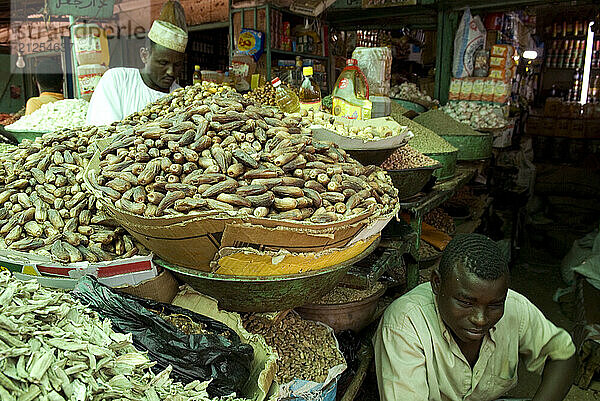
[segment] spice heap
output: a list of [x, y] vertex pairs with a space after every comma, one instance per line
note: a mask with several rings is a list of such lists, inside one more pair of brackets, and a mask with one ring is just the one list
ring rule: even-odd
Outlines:
[[458, 150], [448, 142], [431, 130], [403, 116], [395, 116], [394, 119], [401, 125], [408, 126], [410, 131], [415, 135], [410, 141], [410, 146], [414, 149], [424, 154], [452, 153]]
[[458, 122], [441, 110], [430, 110], [414, 118], [414, 121], [431, 130], [435, 133], [439, 135], [484, 135], [481, 133], [473, 130], [469, 125]]
[[413, 101], [433, 102], [439, 104], [439, 102], [419, 90], [416, 84], [412, 83], [406, 83], [406, 82], [399, 85], [395, 85], [391, 87], [390, 93], [390, 97], [393, 98], [403, 99]]
[[0, 154], [0, 235], [0, 248], [29, 252], [65, 263], [84, 261], [95, 262], [131, 257], [139, 253], [141, 248], [122, 228], [114, 226], [109, 219], [100, 209], [94, 196], [86, 192], [83, 183], [83, 171], [93, 153], [92, 140], [111, 134], [114, 129], [100, 130], [94, 126], [78, 130], [65, 130], [47, 134], [33, 141], [25, 141], [12, 153]]
[[401, 105], [394, 101], [392, 101], [391, 104], [391, 112], [390, 116], [395, 119], [396, 119], [397, 116], [405, 116], [403, 115], [409, 111], [409, 110], [401, 106]]
[[93, 400], [122, 399], [146, 401], [167, 400], [188, 400], [211, 401], [206, 390], [209, 383], [196, 381], [184, 385], [169, 378], [171, 367], [155, 375], [150, 368], [154, 365], [144, 353], [138, 352], [132, 344], [132, 336], [114, 332], [108, 320], [101, 321], [96, 313], [91, 311], [65, 293], [44, 288], [34, 281], [27, 282], [16, 280], [6, 271], [0, 273], [0, 315], [2, 319], [0, 334], [3, 340], [0, 350], [0, 399], [8, 401], [21, 400]]
[[375, 166], [362, 166], [334, 144], [316, 141], [300, 126], [301, 116], [288, 116], [253, 104], [236, 92], [212, 90], [205, 84], [178, 90], [124, 120], [118, 128], [120, 132], [102, 153], [98, 172], [92, 168], [90, 176], [93, 186], [113, 201], [117, 207], [131, 213], [151, 217], [209, 210], [289, 220], [305, 220], [315, 223], [325, 223], [347, 219], [378, 207], [385, 214], [397, 205], [397, 192], [386, 172]]
[[275, 349], [278, 355], [276, 381], [280, 384], [285, 384], [297, 379], [321, 383], [325, 381], [328, 375], [328, 371], [335, 366], [345, 363], [344, 357], [338, 349], [333, 333], [325, 326], [315, 322], [302, 319], [294, 313], [290, 313], [279, 321], [273, 321], [258, 315], [248, 315], [242, 320], [246, 330], [254, 334], [258, 334], [263, 336], [267, 344]]
[[40, 108], [31, 114], [23, 116], [16, 122], [10, 125], [6, 126], [6, 130], [21, 131], [48, 132], [65, 128], [75, 128], [85, 125], [87, 111], [89, 103], [87, 101], [78, 99], [67, 99], [42, 105]]
[[501, 106], [495, 105], [481, 104], [477, 102], [467, 101], [459, 101], [457, 102], [450, 102], [440, 109], [446, 113], [455, 120], [462, 123], [470, 125], [474, 130], [489, 129], [495, 129], [502, 128], [508, 125], [508, 121], [504, 118]]
[[196, 322], [190, 317], [186, 315], [182, 314], [167, 314], [160, 311], [152, 310], [152, 312], [158, 314], [161, 318], [177, 328], [184, 333], [190, 335], [199, 334], [203, 335], [212, 334], [219, 335], [226, 338], [229, 338], [231, 332], [225, 331], [220, 333], [216, 333], [209, 331], [206, 325], [200, 322]]
[[[248, 93], [243, 95], [248, 99], [262, 105], [267, 106], [277, 106], [275, 93], [275, 88], [269, 83], [263, 86], [259, 87]], [[298, 96], [298, 89], [285, 83], [282, 83], [282, 86], [287, 89], [292, 90]]]
[[431, 166], [437, 164], [437, 161], [417, 151], [408, 145], [405, 145], [397, 150], [387, 159], [383, 163], [381, 167], [386, 170], [399, 170], [417, 168]]
[[0, 113], [0, 125], [6, 126], [15, 123], [21, 116], [16, 114]]
[[356, 289], [347, 287], [337, 286], [330, 292], [318, 301], [314, 302], [317, 304], [329, 305], [342, 304], [360, 301], [372, 296], [384, 288], [384, 284], [377, 282], [372, 288], [365, 290]]
[[455, 224], [453, 218], [441, 208], [435, 208], [424, 216], [424, 221], [428, 224], [448, 234], [452, 234], [455, 230]]
[[440, 256], [441, 252], [439, 251], [431, 245], [424, 241], [421, 241], [420, 244], [418, 251], [419, 256], [419, 260], [424, 260]]

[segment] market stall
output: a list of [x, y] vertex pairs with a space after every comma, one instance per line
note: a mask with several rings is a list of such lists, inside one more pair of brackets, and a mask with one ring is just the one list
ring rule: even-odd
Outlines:
[[[548, 98], [543, 115], [528, 111], [545, 85], [538, 69], [580, 68], [580, 44], [551, 44], [543, 62], [525, 58], [525, 51], [538, 44], [536, 16], [544, 10], [504, 8], [498, 3], [466, 9], [452, 2], [421, 1], [395, 6], [370, 2], [317, 2], [320, 7], [279, 2], [229, 1], [220, 3], [219, 20], [228, 2], [230, 23], [191, 28], [184, 70], [178, 80], [184, 85], [111, 125], [95, 127], [85, 124], [92, 88], [109, 64], [106, 32], [94, 36], [91, 23], [72, 25], [71, 78], [75, 98], [53, 102], [26, 116], [7, 114], [0, 124], [17, 143], [0, 148], [0, 399], [122, 399], [368, 400], [378, 398], [370, 370], [374, 357], [371, 339], [386, 308], [397, 298], [430, 279], [446, 247], [456, 234], [482, 232], [499, 242], [512, 263], [521, 242], [526, 204], [534, 193], [547, 192], [557, 214], [567, 218], [566, 194], [555, 195], [550, 172], [536, 181], [530, 149], [524, 146], [524, 135], [580, 138], [593, 131], [595, 105], [575, 106], [570, 98], [584, 94], [575, 82], [565, 101]], [[572, 40], [553, 29], [549, 43]], [[579, 185], [576, 190], [587, 196], [598, 188]], [[84, 51], [82, 42], [98, 41], [94, 51]], [[580, 40], [584, 24], [578, 21], [573, 36]], [[549, 125], [547, 119], [568, 121]]]

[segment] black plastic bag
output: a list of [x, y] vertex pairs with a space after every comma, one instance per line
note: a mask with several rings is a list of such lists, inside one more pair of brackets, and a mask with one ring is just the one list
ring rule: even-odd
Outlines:
[[[212, 396], [225, 396], [235, 392], [238, 396], [242, 387], [249, 378], [251, 364], [253, 360], [253, 348], [247, 344], [242, 344], [237, 333], [220, 322], [176, 306], [138, 298], [125, 294], [115, 292], [110, 288], [98, 282], [95, 278], [86, 276], [79, 280], [72, 295], [103, 317], [111, 320], [115, 331], [126, 333], [132, 333], [134, 345], [141, 350], [148, 351], [149, 358], [157, 363], [153, 369], [159, 372], [171, 364], [173, 368], [172, 377], [186, 384], [194, 380], [212, 380], [206, 391]], [[203, 324], [208, 333], [188, 335], [178, 329], [151, 310], [158, 311], [167, 315], [178, 314], [190, 317], [194, 322]], [[226, 333], [227, 338], [219, 334]]]

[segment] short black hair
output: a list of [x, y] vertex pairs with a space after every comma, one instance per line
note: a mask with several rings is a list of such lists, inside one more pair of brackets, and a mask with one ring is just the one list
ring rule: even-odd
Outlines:
[[42, 91], [47, 91], [62, 92], [63, 88], [63, 74], [61, 65], [59, 60], [49, 59], [44, 59], [39, 61], [36, 68], [36, 80], [39, 84]]
[[486, 236], [479, 234], [459, 234], [452, 239], [448, 244], [445, 249], [439, 264], [438, 270], [442, 278], [447, 278], [457, 265], [462, 265], [468, 271], [474, 274], [481, 279], [490, 281], [498, 279], [509, 272], [508, 264], [503, 253], [498, 245], [492, 240]]

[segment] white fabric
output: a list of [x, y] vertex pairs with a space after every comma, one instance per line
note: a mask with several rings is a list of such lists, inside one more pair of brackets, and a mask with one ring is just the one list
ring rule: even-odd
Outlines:
[[[111, 68], [103, 75], [93, 93], [88, 110], [86, 122], [89, 125], [108, 125], [115, 121], [119, 121], [130, 115], [141, 110], [147, 105], [166, 95], [166, 93], [149, 88], [144, 82], [138, 69], [132, 68], [120, 68]], [[170, 89], [171, 92], [181, 86], [174, 82]]]

